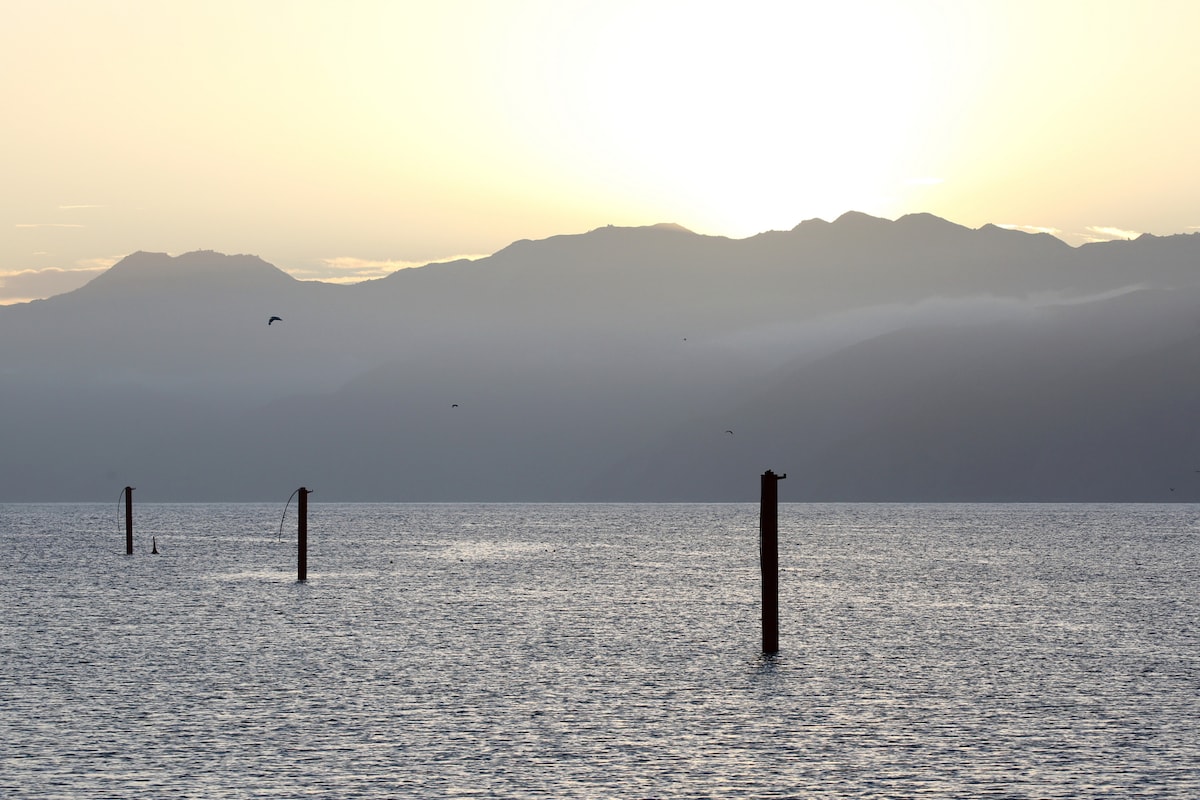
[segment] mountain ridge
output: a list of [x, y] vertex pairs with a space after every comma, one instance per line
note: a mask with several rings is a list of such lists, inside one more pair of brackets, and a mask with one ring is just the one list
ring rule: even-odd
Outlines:
[[756, 474], [769, 467], [796, 476], [788, 491], [805, 500], [1200, 500], [1200, 484], [1163, 488], [1199, 443], [1177, 433], [1195, 387], [1169, 364], [1190, 365], [1200, 352], [1194, 309], [1200, 298], [1200, 237], [1155, 237], [1074, 248], [1052, 237], [987, 226], [976, 230], [921, 213], [894, 221], [854, 213], [738, 240], [701, 235], [675, 226], [614, 227], [514, 243], [487, 258], [434, 263], [349, 287], [297, 280], [255, 255], [134, 253], [82, 289], [35, 303], [0, 307], [0, 402], [18, 424], [0, 430], [0, 501], [106, 499], [113, 484], [144, 486], [147, 500], [263, 500], [302, 484], [320, 487], [323, 499], [432, 501], [753, 500]]
[[256, 255], [236, 254], [228, 255], [209, 250], [196, 250], [173, 256], [163, 253], [138, 251], [123, 258], [77, 291], [118, 291], [124, 289], [135, 289], [150, 283], [187, 281], [190, 288], [232, 280], [242, 283], [257, 283], [264, 286], [274, 286], [294, 282], [295, 278]]

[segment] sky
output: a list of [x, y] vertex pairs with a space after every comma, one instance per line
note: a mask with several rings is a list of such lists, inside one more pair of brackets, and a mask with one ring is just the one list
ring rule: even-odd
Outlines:
[[889, 218], [925, 211], [974, 228], [989, 223], [1053, 233], [1069, 243], [1200, 231], [1200, 103], [1194, 102], [1200, 71], [1200, 2], [1182, 1], [871, 0], [714, 3], [676, 0], [391, 0], [171, 0], [44, 0], [7, 4], [0, 32], [0, 304], [45, 297], [76, 288], [135, 250], [178, 254], [199, 249], [256, 254], [298, 278], [349, 283], [424, 263], [491, 254], [513, 242], [616, 225], [677, 223], [699, 233], [740, 238], [854, 210]]

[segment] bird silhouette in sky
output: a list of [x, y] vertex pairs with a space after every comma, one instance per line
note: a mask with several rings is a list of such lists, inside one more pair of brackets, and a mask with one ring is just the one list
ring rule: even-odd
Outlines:
[[731, 430], [727, 430], [724, 432], [730, 435], [733, 435], [733, 431]]
[[460, 405], [456, 403], [452, 403], [451, 406], [452, 408], [456, 408]]
[[282, 321], [282, 318], [278, 316], [271, 316], [268, 321], [268, 326], [269, 326], [275, 321]]

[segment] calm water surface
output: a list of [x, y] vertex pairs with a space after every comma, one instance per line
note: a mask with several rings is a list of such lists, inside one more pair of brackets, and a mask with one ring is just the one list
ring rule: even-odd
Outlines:
[[0, 505], [0, 795], [6, 798], [431, 797], [1200, 798], [1200, 506], [1063, 506], [781, 505], [781, 654], [761, 656], [756, 505], [309, 505], [309, 581], [295, 581], [295, 505], [280, 528], [282, 505], [135, 505], [136, 555], [125, 556], [123, 517], [107, 505]]

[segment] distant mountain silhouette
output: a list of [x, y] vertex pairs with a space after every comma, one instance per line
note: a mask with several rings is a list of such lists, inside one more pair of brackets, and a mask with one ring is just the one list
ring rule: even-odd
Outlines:
[[177, 290], [182, 288], [197, 289], [215, 288], [222, 291], [235, 284], [247, 290], [253, 287], [264, 289], [278, 288], [294, 280], [279, 269], [252, 255], [225, 255], [210, 251], [195, 251], [172, 258], [159, 254], [139, 251], [124, 258], [110, 269], [73, 293], [78, 296], [91, 297], [104, 292], [151, 291], [166, 288]]
[[[679, 226], [613, 227], [513, 244], [488, 258], [428, 265], [349, 287], [296, 280], [255, 256], [134, 253], [76, 292], [0, 309], [0, 400], [10, 422], [0, 434], [0, 500], [103, 500], [132, 482], [146, 500], [275, 500], [301, 484], [317, 488], [324, 500], [754, 500], [758, 474], [769, 467], [789, 474], [784, 500], [1200, 500], [1200, 445], [1190, 431], [1188, 413], [1200, 396], [1200, 236], [1184, 235], [1070, 247], [1053, 237], [986, 226], [975, 230], [923, 213], [888, 221], [854, 212], [740, 240], [694, 234]], [[287, 319], [285, 327], [263, 325], [269, 314]]]

